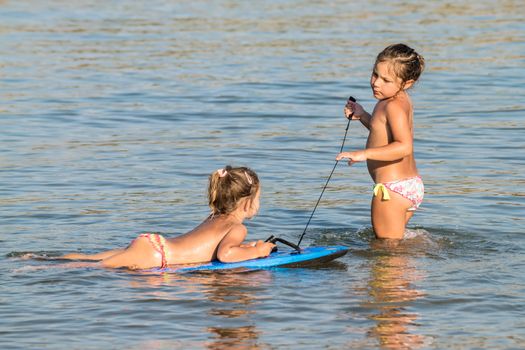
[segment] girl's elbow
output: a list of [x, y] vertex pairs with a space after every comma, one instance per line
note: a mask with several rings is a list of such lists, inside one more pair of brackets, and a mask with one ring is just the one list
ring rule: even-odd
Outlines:
[[409, 157], [412, 153], [412, 149], [407, 149], [403, 150], [402, 155], [401, 153], [401, 158]]
[[413, 148], [411, 144], [402, 144], [400, 148], [399, 147], [399, 151], [401, 158], [403, 158], [411, 155], [413, 151]]
[[232, 258], [231, 254], [232, 255], [230, 251], [219, 250], [217, 253], [217, 260], [218, 260], [223, 263], [228, 263], [233, 262]]
[[226, 256], [222, 255], [223, 254], [218, 254], [217, 256], [217, 260], [222, 263], [229, 263], [229, 262]]

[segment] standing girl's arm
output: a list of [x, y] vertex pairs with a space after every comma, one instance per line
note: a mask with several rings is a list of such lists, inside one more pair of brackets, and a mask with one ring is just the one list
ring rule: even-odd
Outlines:
[[392, 136], [392, 141], [385, 146], [369, 148], [362, 150], [350, 152], [342, 152], [337, 155], [336, 160], [349, 159], [349, 165], [359, 162], [368, 160], [387, 161], [392, 161], [404, 158], [413, 153], [413, 145], [412, 128], [409, 122], [407, 113], [398, 105], [391, 103], [386, 108], [386, 117], [388, 126]]

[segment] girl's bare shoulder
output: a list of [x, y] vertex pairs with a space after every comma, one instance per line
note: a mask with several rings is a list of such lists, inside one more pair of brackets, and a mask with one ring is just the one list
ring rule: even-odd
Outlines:
[[230, 225], [229, 226], [227, 230], [226, 235], [227, 236], [246, 237], [248, 231], [246, 226], [244, 224], [240, 223], [234, 223]]
[[411, 103], [408, 97], [400, 97], [385, 101], [384, 112], [388, 118], [407, 117], [411, 114], [411, 110], [412, 108]]

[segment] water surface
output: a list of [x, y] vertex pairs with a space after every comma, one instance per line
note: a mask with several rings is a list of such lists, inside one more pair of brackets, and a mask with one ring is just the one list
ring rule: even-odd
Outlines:
[[[525, 347], [525, 299], [523, 217], [524, 209], [525, 51], [523, 5], [520, 1], [444, 1], [422, 5], [416, 1], [269, 1], [253, 3], [232, 0], [215, 2], [113, 1], [5, 1], [0, 3], [0, 141], [0, 275], [0, 344], [2, 348], [98, 349], [104, 347], [135, 349], [217, 349], [466, 348], [516, 349]], [[421, 236], [394, 246], [374, 240], [369, 221], [370, 180], [364, 166], [338, 166], [309, 229], [303, 245], [349, 245], [351, 253], [331, 264], [305, 269], [280, 269], [247, 273], [176, 275], [66, 267], [54, 262], [21, 259], [25, 252], [53, 255], [79, 250], [93, 252], [125, 245], [143, 231], [159, 231], [170, 237], [189, 230], [207, 215], [205, 192], [208, 173], [227, 164], [249, 166], [256, 170], [263, 184], [260, 215], [248, 223], [251, 239], [263, 239], [272, 234], [297, 241], [333, 164], [346, 126], [341, 110], [350, 94], [370, 110], [375, 104], [367, 83], [375, 55], [386, 45], [402, 41], [416, 48], [427, 59], [427, 69], [411, 94], [415, 104], [416, 158], [427, 189], [425, 202], [410, 224]], [[360, 125], [351, 123], [347, 149], [362, 147], [367, 134]]]

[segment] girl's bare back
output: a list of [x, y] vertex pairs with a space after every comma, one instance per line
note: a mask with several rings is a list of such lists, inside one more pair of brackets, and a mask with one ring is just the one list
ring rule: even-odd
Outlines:
[[217, 258], [217, 251], [220, 244], [224, 237], [229, 234], [232, 229], [239, 229], [238, 225], [245, 227], [242, 223], [236, 222], [229, 217], [220, 216], [216, 217], [210, 217], [205, 220], [199, 225], [192, 230], [180, 236], [168, 239], [168, 247], [172, 253], [172, 257], [169, 264], [178, 264], [204, 262], [211, 261]]

